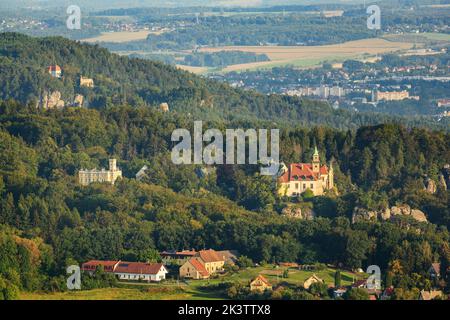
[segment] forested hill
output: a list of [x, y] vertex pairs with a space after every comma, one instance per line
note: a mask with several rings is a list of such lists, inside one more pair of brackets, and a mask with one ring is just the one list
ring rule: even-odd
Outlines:
[[[22, 103], [36, 103], [45, 92], [61, 92], [63, 101], [70, 103], [78, 93], [83, 95], [87, 106], [98, 109], [114, 105], [124, 105], [157, 107], [160, 103], [167, 102], [171, 110], [200, 119], [229, 120], [267, 120], [285, 124], [293, 124], [306, 126], [323, 125], [344, 129], [355, 128], [365, 125], [371, 125], [394, 120], [410, 126], [425, 126], [435, 128], [447, 128], [449, 123], [438, 123], [425, 118], [395, 119], [379, 115], [334, 111], [328, 104], [275, 95], [268, 96], [252, 92], [235, 89], [225, 84], [218, 83], [160, 63], [119, 56], [97, 46], [78, 43], [60, 37], [34, 38], [16, 33], [1, 33], [0, 38], [0, 100], [14, 99]], [[56, 64], [62, 67], [63, 75], [62, 79], [52, 78], [47, 72], [47, 66]], [[94, 88], [79, 87], [79, 76], [92, 78], [95, 84]]]

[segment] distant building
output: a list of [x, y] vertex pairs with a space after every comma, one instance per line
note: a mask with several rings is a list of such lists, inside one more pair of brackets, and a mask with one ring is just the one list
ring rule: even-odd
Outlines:
[[269, 282], [264, 276], [260, 275], [258, 275], [255, 279], [250, 282], [250, 290], [251, 292], [255, 292], [262, 293], [267, 290], [272, 290], [272, 286]]
[[168, 272], [162, 263], [152, 263], [130, 262], [120, 262], [114, 270], [114, 274], [121, 280], [143, 281], [152, 282], [159, 282], [165, 279]]
[[314, 274], [306, 280], [305, 281], [303, 285], [304, 289], [308, 290], [314, 283], [324, 283], [324, 281], [320, 278]]
[[225, 250], [221, 251], [217, 251], [217, 254], [221, 257], [222, 257], [226, 264], [232, 265], [236, 264], [238, 259], [240, 255], [238, 251], [234, 250]]
[[48, 73], [53, 77], [57, 78], [61, 78], [62, 73], [62, 69], [57, 65], [52, 65], [47, 68]]
[[200, 261], [195, 258], [191, 258], [185, 263], [180, 267], [179, 272], [180, 278], [195, 279], [195, 280], [206, 279], [210, 277], [210, 273], [207, 271], [205, 267]]
[[180, 267], [179, 272], [180, 278], [205, 279], [210, 277], [210, 275], [223, 271], [224, 264], [226, 258], [223, 256], [221, 257], [218, 252], [211, 249], [209, 250], [202, 250], [196, 253], [194, 257], [191, 258]]
[[103, 267], [103, 271], [109, 273], [113, 273], [120, 261], [117, 260], [111, 261], [92, 260], [82, 264], [81, 270], [86, 272], [93, 273], [97, 270], [98, 267]]
[[161, 259], [162, 257], [162, 262], [167, 265], [182, 265], [188, 261], [190, 259], [196, 256], [197, 252], [194, 250], [184, 250], [182, 251], [164, 251], [160, 253]]
[[405, 90], [401, 91], [384, 91], [386, 92], [380, 91], [375, 91], [374, 94], [374, 101], [399, 101], [407, 99], [410, 97], [409, 92]]
[[82, 264], [82, 271], [92, 274], [96, 271], [98, 267], [103, 267], [104, 272], [111, 273], [115, 275], [120, 280], [144, 281], [151, 282], [159, 282], [165, 279], [168, 272], [163, 264], [159, 263], [125, 262], [127, 261], [110, 261], [92, 260]]
[[341, 298], [342, 298], [347, 291], [347, 288], [343, 287], [339, 288], [335, 288], [333, 291], [333, 297], [334, 299]]
[[278, 192], [280, 196], [285, 196], [292, 197], [299, 196], [307, 190], [311, 190], [316, 197], [324, 194], [326, 190], [330, 190], [334, 188], [334, 172], [331, 162], [329, 167], [325, 165], [321, 166], [319, 154], [317, 148], [316, 148], [313, 156], [312, 163], [298, 163], [290, 164], [289, 168], [285, 166], [282, 167], [280, 175], [278, 179]]
[[449, 108], [450, 106], [450, 99], [439, 99], [438, 101], [437, 99], [437, 103], [436, 101], [438, 107], [447, 108]]
[[86, 78], [82, 76], [80, 78], [80, 87], [85, 87], [92, 88], [94, 87], [94, 83], [93, 79], [89, 78]]
[[220, 256], [217, 252], [211, 249], [207, 250], [202, 250], [198, 252], [198, 258], [204, 265], [206, 269], [209, 273], [214, 273], [223, 271], [223, 267], [225, 263], [225, 258]]
[[83, 169], [79, 171], [79, 183], [84, 186], [88, 185], [95, 182], [106, 182], [114, 184], [116, 180], [122, 176], [122, 171], [117, 167], [116, 163], [116, 159], [109, 159], [109, 170], [102, 169], [100, 170], [95, 169], [91, 170], [87, 170]]

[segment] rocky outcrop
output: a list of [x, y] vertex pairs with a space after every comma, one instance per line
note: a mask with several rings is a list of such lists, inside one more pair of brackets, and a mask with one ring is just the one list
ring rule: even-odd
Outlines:
[[353, 212], [352, 219], [352, 223], [355, 223], [361, 221], [376, 221], [378, 218], [378, 212], [374, 211], [371, 211], [363, 208], [357, 207], [355, 207]]
[[310, 220], [314, 219], [315, 215], [315, 213], [312, 209], [308, 208], [301, 208], [298, 206], [286, 206], [282, 211], [282, 215], [291, 218], [299, 219], [304, 220]]
[[410, 216], [416, 220], [420, 222], [428, 222], [425, 213], [421, 211], [416, 209], [412, 209], [407, 205], [402, 205], [398, 206], [395, 206], [378, 211], [370, 210], [363, 208], [359, 207], [355, 207], [353, 213], [352, 218], [352, 222], [355, 223], [359, 221], [376, 221], [380, 220], [384, 221], [391, 220], [397, 216]]
[[159, 109], [163, 112], [168, 112], [170, 109], [168, 103], [161, 103], [159, 107]]
[[411, 216], [415, 219], [420, 222], [428, 222], [426, 217], [424, 213], [425, 212], [423, 212], [419, 210], [413, 209], [415, 210], [411, 210]]
[[435, 194], [437, 191], [437, 186], [434, 180], [427, 178], [425, 182], [425, 189], [428, 193], [433, 194]]
[[61, 93], [58, 91], [51, 92], [47, 91], [45, 91], [41, 96], [39, 101], [37, 105], [38, 108], [45, 109], [62, 108], [65, 106], [65, 102], [61, 99]]
[[84, 96], [80, 94], [77, 94], [75, 97], [72, 105], [75, 107], [82, 107], [84, 102]]

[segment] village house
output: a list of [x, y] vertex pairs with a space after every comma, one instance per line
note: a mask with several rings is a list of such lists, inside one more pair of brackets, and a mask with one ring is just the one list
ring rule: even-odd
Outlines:
[[180, 267], [179, 272], [180, 278], [185, 278], [197, 280], [206, 279], [210, 277], [210, 273], [206, 270], [205, 266], [198, 260], [195, 258], [191, 258]]
[[62, 70], [60, 66], [58, 65], [52, 65], [47, 68], [47, 72], [53, 77], [57, 78], [61, 78], [62, 72]]
[[198, 253], [194, 250], [183, 250], [181, 251], [165, 251], [160, 253], [161, 259], [162, 257], [162, 262], [166, 265], [182, 265], [195, 256]]
[[216, 251], [210, 249], [208, 250], [202, 250], [198, 252], [197, 259], [204, 265], [206, 270], [211, 274], [223, 271], [223, 267], [225, 263], [225, 259], [219, 255]]
[[223, 271], [224, 266], [226, 257], [225, 255], [221, 256], [217, 251], [210, 249], [208, 250], [202, 250], [198, 252], [191, 258], [187, 261], [180, 267], [179, 272], [180, 278], [204, 279], [209, 277], [213, 274]]
[[341, 288], [335, 288], [333, 291], [333, 298], [335, 299], [342, 298], [347, 291], [347, 288], [343, 287], [339, 287]]
[[149, 282], [159, 282], [165, 279], [168, 272], [162, 263], [152, 263], [130, 262], [120, 262], [114, 270], [114, 274], [121, 280], [128, 280], [139, 281], [141, 280]]
[[218, 256], [222, 258], [225, 262], [225, 264], [234, 265], [236, 264], [238, 259], [240, 255], [238, 251], [234, 250], [225, 250], [221, 251], [217, 251]]
[[99, 267], [103, 267], [104, 272], [111, 273], [115, 275], [120, 280], [142, 281], [153, 282], [159, 282], [165, 279], [168, 272], [163, 264], [159, 263], [125, 262], [127, 261], [110, 261], [92, 260], [82, 264], [81, 270], [88, 273], [93, 274]]
[[260, 275], [257, 276], [257, 277], [250, 282], [250, 291], [253, 292], [257, 292], [262, 293], [267, 290], [272, 290], [272, 286], [269, 282], [264, 276]]
[[109, 273], [113, 273], [120, 261], [117, 260], [111, 261], [92, 260], [82, 264], [81, 270], [89, 273], [92, 274], [100, 267], [103, 267], [103, 271]]
[[314, 283], [324, 283], [324, 281], [315, 274], [314, 274], [306, 280], [305, 281], [303, 284], [304, 289], [308, 290]]
[[97, 182], [106, 182], [110, 183], [114, 185], [115, 181], [122, 176], [122, 171], [118, 168], [116, 163], [116, 159], [109, 159], [109, 170], [102, 169], [97, 171], [97, 169], [89, 170], [83, 169], [79, 171], [79, 182], [82, 186], [86, 186], [92, 183]]
[[331, 162], [329, 167], [325, 165], [321, 166], [319, 153], [316, 147], [312, 159], [312, 163], [296, 163], [290, 164], [288, 168], [284, 165], [282, 166], [278, 180], [278, 192], [280, 196], [294, 197], [299, 196], [307, 190], [311, 190], [315, 196], [320, 196], [324, 194], [326, 190], [330, 190], [334, 188], [334, 172]]

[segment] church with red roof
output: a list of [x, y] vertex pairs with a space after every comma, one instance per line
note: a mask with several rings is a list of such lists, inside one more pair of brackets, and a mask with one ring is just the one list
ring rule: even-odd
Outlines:
[[331, 162], [329, 166], [325, 165], [321, 165], [319, 153], [316, 146], [311, 163], [293, 163], [288, 166], [284, 165], [282, 166], [278, 180], [278, 192], [280, 196], [294, 197], [299, 196], [307, 190], [311, 190], [315, 196], [322, 196], [326, 191], [334, 188], [334, 172]]

